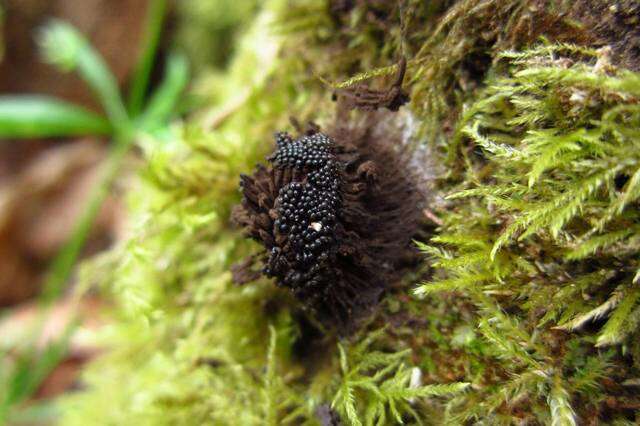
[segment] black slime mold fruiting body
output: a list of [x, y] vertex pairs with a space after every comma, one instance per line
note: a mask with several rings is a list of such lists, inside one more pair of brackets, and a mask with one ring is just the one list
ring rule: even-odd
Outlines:
[[273, 227], [274, 235], [286, 237], [289, 250], [283, 251], [281, 247], [272, 247], [265, 271], [266, 275], [276, 277], [279, 282], [299, 293], [307, 289], [320, 293], [323, 288], [315, 288], [323, 285], [327, 288], [326, 280], [332, 276], [330, 262], [336, 242], [334, 230], [336, 218], [340, 215], [341, 202], [339, 170], [332, 153], [333, 141], [321, 132], [292, 141], [286, 134], [279, 134], [275, 137], [279, 148], [272, 159], [275, 168], [280, 170], [293, 169], [303, 173], [305, 177], [302, 182], [295, 181], [281, 187], [275, 202], [276, 218]]
[[262, 274], [276, 279], [277, 284], [288, 288], [323, 321], [349, 327], [355, 319], [375, 305], [384, 289], [394, 284], [415, 257], [409, 246], [420, 225], [420, 197], [406, 165], [406, 158], [386, 141], [371, 140], [366, 133], [356, 137], [346, 131], [341, 138], [333, 138], [323, 133], [311, 132], [296, 139], [285, 133], [275, 134], [277, 149], [269, 159], [271, 167], [258, 166], [253, 176], [242, 176], [241, 183], [244, 198], [241, 206], [234, 211], [234, 220], [245, 228], [250, 236], [265, 246]]

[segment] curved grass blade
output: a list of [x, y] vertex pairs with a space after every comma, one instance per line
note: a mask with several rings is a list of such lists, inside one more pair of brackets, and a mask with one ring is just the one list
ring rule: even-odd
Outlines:
[[0, 138], [33, 138], [90, 135], [105, 135], [111, 133], [111, 127], [107, 120], [83, 108], [53, 98], [42, 96], [0, 96]]
[[181, 94], [188, 83], [189, 77], [189, 71], [186, 59], [180, 55], [173, 55], [168, 58], [164, 79], [160, 85], [155, 91], [153, 96], [150, 100], [146, 109], [142, 117], [142, 127], [148, 129], [166, 125], [166, 121], [174, 110]]
[[152, 69], [157, 50], [164, 19], [166, 14], [167, 4], [167, 0], [152, 0], [148, 5], [146, 23], [144, 31], [143, 42], [144, 49], [136, 67], [130, 92], [128, 102], [128, 109], [131, 115], [135, 117], [139, 114], [142, 108], [145, 94], [147, 90]]
[[101, 180], [94, 189], [90, 199], [70, 238], [55, 258], [46, 277], [40, 297], [40, 302], [46, 306], [51, 305], [62, 293], [84, 245], [102, 205], [109, 193], [110, 188], [120, 169], [121, 164], [133, 142], [132, 137], [120, 140], [116, 140], [103, 167]]
[[131, 123], [120, 94], [117, 80], [111, 72], [102, 57], [76, 28], [66, 22], [58, 20], [52, 20], [42, 30], [39, 41], [43, 55], [46, 61], [65, 71], [75, 70], [85, 80], [100, 102], [116, 131], [122, 134], [130, 132]]

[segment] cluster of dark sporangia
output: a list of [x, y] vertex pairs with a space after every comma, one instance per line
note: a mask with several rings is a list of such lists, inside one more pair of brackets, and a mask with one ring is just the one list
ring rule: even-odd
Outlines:
[[262, 260], [262, 274], [276, 279], [277, 284], [288, 288], [322, 320], [340, 325], [348, 325], [377, 302], [384, 289], [397, 282], [402, 271], [415, 257], [409, 247], [411, 240], [419, 226], [419, 196], [401, 156], [393, 149], [375, 141], [366, 141], [366, 136], [358, 138], [332, 138], [323, 133], [312, 131], [295, 139], [286, 133], [275, 134], [277, 149], [269, 158], [270, 166], [258, 166], [253, 175], [240, 177], [244, 201], [234, 212], [234, 221], [246, 229], [249, 236], [263, 244], [266, 250]]
[[294, 141], [286, 134], [281, 133], [276, 136], [278, 149], [271, 161], [277, 169], [292, 169], [306, 174], [304, 181], [293, 181], [280, 188], [275, 203], [275, 213], [274, 230], [277, 235], [286, 235], [290, 249], [295, 253], [294, 262], [287, 262], [280, 246], [272, 247], [267, 264], [263, 270], [266, 275], [281, 278], [284, 285], [296, 289], [302, 284], [308, 287], [319, 286], [323, 276], [327, 276], [327, 262], [331, 255], [331, 249], [334, 244], [334, 225], [341, 203], [340, 190], [340, 176], [331, 151], [333, 143], [327, 136], [319, 133]]

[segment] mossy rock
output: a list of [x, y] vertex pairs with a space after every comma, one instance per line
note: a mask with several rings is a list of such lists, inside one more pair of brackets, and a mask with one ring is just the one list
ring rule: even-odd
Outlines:
[[[450, 424], [635, 424], [640, 420], [638, 324], [640, 320], [640, 76], [637, 72], [637, 6], [627, 1], [594, 2], [465, 0], [424, 2], [271, 0], [261, 6], [223, 77], [202, 75], [195, 89], [211, 97], [211, 108], [189, 117], [169, 144], [141, 143], [146, 163], [130, 199], [131, 235], [113, 250], [85, 266], [83, 277], [89, 283], [97, 283], [114, 302], [117, 321], [104, 332], [105, 353], [86, 370], [85, 389], [60, 401], [64, 424]], [[240, 202], [239, 180], [274, 150], [272, 132], [289, 128], [289, 116], [327, 126], [335, 125], [340, 104], [331, 99], [364, 90], [383, 95], [392, 87], [403, 57], [407, 60], [401, 88], [411, 100], [397, 112], [351, 111], [352, 119], [380, 114], [403, 126], [414, 160], [425, 177], [424, 228], [416, 247], [426, 255], [400, 282], [389, 288], [370, 315], [348, 337], [316, 323], [299, 301], [264, 277], [241, 286], [232, 283], [231, 265], [261, 249], [230, 223], [231, 209]], [[384, 110], [389, 104], [368, 103], [354, 106]], [[603, 18], [595, 25], [590, 11], [597, 11]]]

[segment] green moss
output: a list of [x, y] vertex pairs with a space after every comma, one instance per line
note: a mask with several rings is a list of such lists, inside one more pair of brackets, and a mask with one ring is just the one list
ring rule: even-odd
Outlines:
[[[562, 417], [573, 418], [570, 399], [580, 400], [579, 418], [587, 418], [604, 409], [600, 404], [609, 391], [612, 398], [624, 398], [632, 390], [600, 388], [602, 377], [621, 379], [638, 373], [628, 369], [628, 350], [625, 342], [632, 342], [640, 312], [636, 279], [638, 266], [636, 183], [639, 161], [636, 135], [640, 116], [637, 104], [639, 75], [611, 67], [605, 50], [598, 52], [566, 46], [545, 46], [521, 53], [506, 53], [502, 56], [509, 64], [508, 74], [490, 80], [481, 97], [458, 125], [462, 152], [468, 166], [466, 179], [449, 197], [453, 204], [446, 208], [457, 212], [448, 218], [441, 234], [432, 239], [434, 245], [422, 247], [439, 269], [438, 278], [417, 288], [415, 293], [429, 297], [438, 291], [457, 291], [477, 306], [477, 328], [496, 350], [495, 356], [509, 360], [505, 373], [519, 381], [529, 377], [529, 383], [514, 383], [517, 388], [501, 397], [509, 383], [481, 390], [482, 398], [498, 403], [461, 409], [464, 417], [489, 418], [501, 409], [520, 410], [511, 400], [541, 403], [540, 414], [548, 403], [551, 419], [561, 425]], [[604, 352], [593, 347], [623, 344], [620, 349]], [[547, 417], [533, 412], [540, 422]], [[579, 352], [579, 356], [571, 357], [571, 351]], [[584, 392], [595, 387], [599, 392]]]
[[221, 0], [208, 1], [192, 0], [186, 0], [176, 3], [176, 27], [174, 41], [190, 58], [192, 67], [199, 73], [225, 67], [233, 55], [233, 50], [237, 43], [238, 36], [244, 33], [244, 27], [249, 25], [259, 6], [259, 2], [252, 0], [247, 0], [240, 2], [232, 2]]
[[[613, 65], [607, 51], [593, 49], [579, 24], [563, 18], [570, 5], [557, 1], [548, 9], [527, 1], [407, 2], [402, 12], [386, 2], [361, 2], [351, 11], [335, 15], [324, 1], [267, 1], [241, 41], [227, 74], [202, 77], [193, 88], [209, 105], [178, 126], [171, 142], [142, 141], [145, 165], [130, 197], [131, 228], [129, 239], [84, 268], [84, 283], [98, 283], [113, 301], [115, 322], [103, 331], [102, 340], [109, 350], [85, 372], [87, 389], [61, 401], [65, 424], [319, 424], [318, 408], [330, 405], [347, 424], [393, 424], [401, 422], [431, 424], [576, 424], [596, 417], [606, 424], [631, 424], [640, 415], [632, 381], [639, 373], [638, 323], [640, 316], [638, 280], [640, 169], [640, 75]], [[287, 127], [288, 116], [330, 124], [335, 112], [326, 80], [344, 88], [358, 82], [382, 86], [392, 77], [402, 44], [409, 63], [405, 86], [412, 96], [410, 119], [415, 125], [413, 138], [431, 146], [432, 162], [447, 171], [437, 178], [428, 215], [441, 223], [429, 242], [417, 244], [427, 259], [422, 268], [386, 296], [376, 313], [358, 334], [346, 340], [314, 329], [291, 296], [265, 280], [239, 287], [231, 283], [229, 265], [258, 249], [229, 224], [230, 209], [239, 201], [238, 180], [270, 151], [271, 132]], [[414, 285], [427, 274], [428, 282]]]

